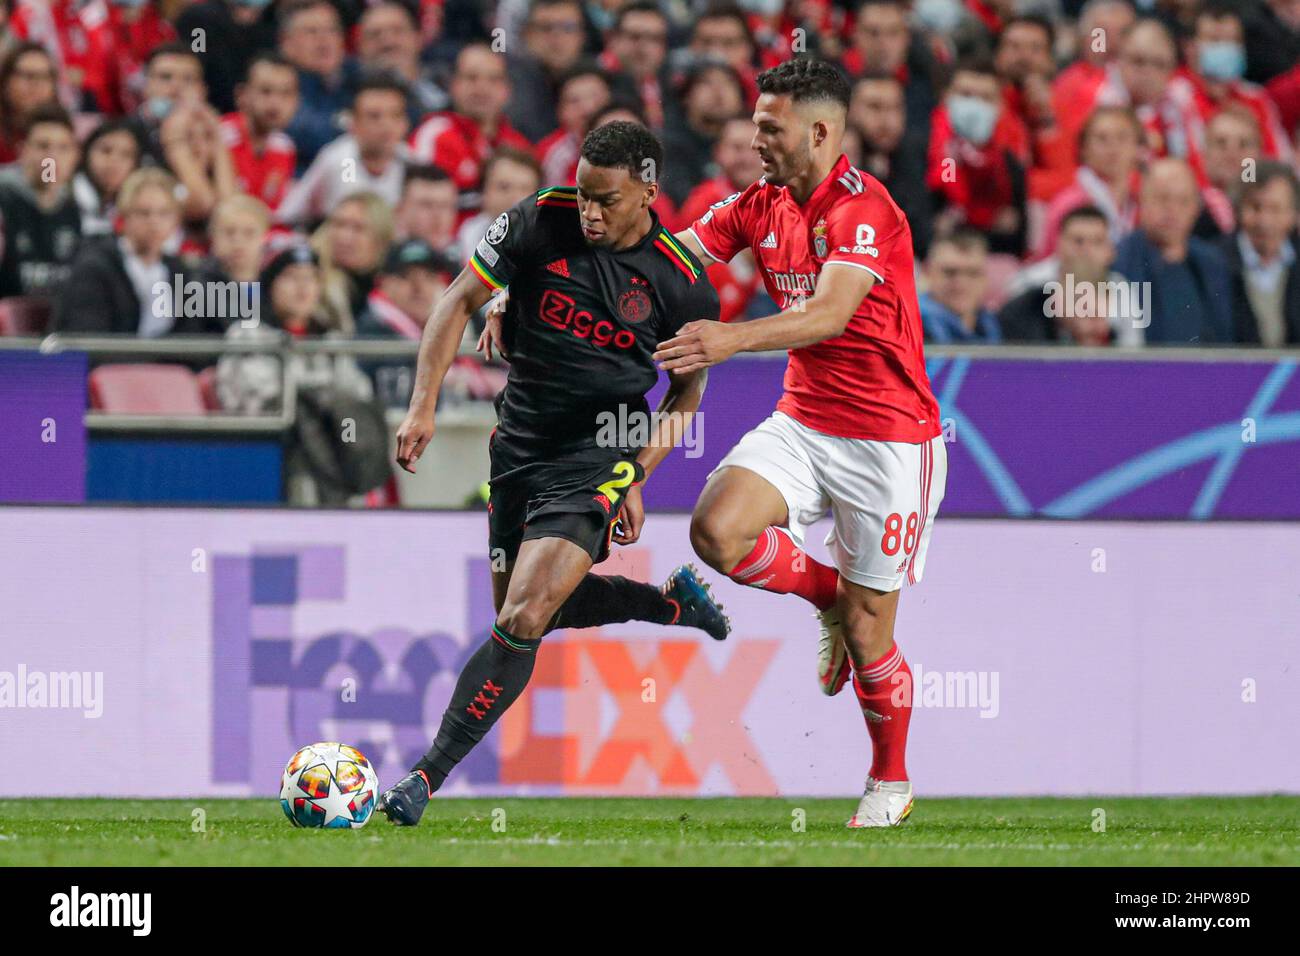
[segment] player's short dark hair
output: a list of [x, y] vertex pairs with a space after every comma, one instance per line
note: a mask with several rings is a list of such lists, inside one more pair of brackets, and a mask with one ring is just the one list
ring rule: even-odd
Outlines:
[[835, 102], [847, 111], [851, 97], [851, 89], [848, 79], [842, 71], [827, 61], [815, 57], [807, 56], [788, 60], [759, 74], [757, 83], [760, 94], [789, 95], [795, 103], [819, 101]]
[[584, 138], [581, 149], [581, 156], [591, 165], [604, 168], [623, 168], [636, 177], [652, 176], [646, 182], [655, 181], [662, 175], [663, 149], [658, 138], [644, 125], [624, 120], [617, 120], [591, 130]]
[[1097, 206], [1090, 204], [1086, 204], [1074, 208], [1064, 215], [1059, 224], [1058, 233], [1063, 232], [1070, 223], [1080, 220], [1089, 220], [1098, 222], [1104, 226], [1108, 227], [1109, 223], [1103, 211]]
[[152, 49], [145, 58], [145, 67], [146, 73], [157, 59], [166, 56], [182, 56], [193, 60], [202, 67], [202, 58], [186, 44], [180, 41], [171, 41], [160, 45]]
[[384, 71], [377, 71], [366, 74], [357, 85], [353, 97], [353, 104], [364, 94], [370, 92], [387, 92], [399, 95], [405, 104], [409, 97], [409, 90], [407, 84], [390, 72]]

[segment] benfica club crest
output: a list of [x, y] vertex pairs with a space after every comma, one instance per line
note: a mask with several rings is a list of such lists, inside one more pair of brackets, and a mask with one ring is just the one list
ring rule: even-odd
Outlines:
[[826, 230], [826, 223], [824, 217], [817, 222], [813, 229], [814, 245], [816, 256], [820, 258], [825, 258], [828, 253], [828, 241], [825, 234]]

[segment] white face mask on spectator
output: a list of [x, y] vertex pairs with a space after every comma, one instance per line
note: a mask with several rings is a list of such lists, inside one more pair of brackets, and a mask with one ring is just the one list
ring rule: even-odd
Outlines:
[[963, 10], [958, 0], [917, 0], [913, 9], [913, 17], [920, 26], [937, 33], [946, 34], [954, 30], [962, 20]]
[[945, 101], [952, 127], [955, 133], [978, 147], [984, 146], [991, 138], [998, 116], [997, 107], [983, 99], [977, 97], [961, 95], [950, 95]]

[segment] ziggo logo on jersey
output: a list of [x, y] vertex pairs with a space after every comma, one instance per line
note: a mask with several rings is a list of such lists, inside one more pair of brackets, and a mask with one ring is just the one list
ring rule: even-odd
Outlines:
[[636, 342], [636, 335], [628, 330], [617, 330], [615, 325], [607, 319], [594, 320], [590, 311], [576, 309], [575, 299], [552, 289], [547, 289], [540, 300], [539, 315], [542, 321], [555, 328], [566, 331], [581, 339], [588, 339], [598, 347], [631, 348]]

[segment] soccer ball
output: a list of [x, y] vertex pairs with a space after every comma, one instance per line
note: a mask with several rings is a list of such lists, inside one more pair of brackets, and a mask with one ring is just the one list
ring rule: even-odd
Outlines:
[[371, 817], [379, 791], [377, 775], [367, 758], [357, 749], [335, 742], [314, 743], [297, 751], [287, 764], [282, 776], [280, 805], [293, 826], [312, 828], [361, 828]]

